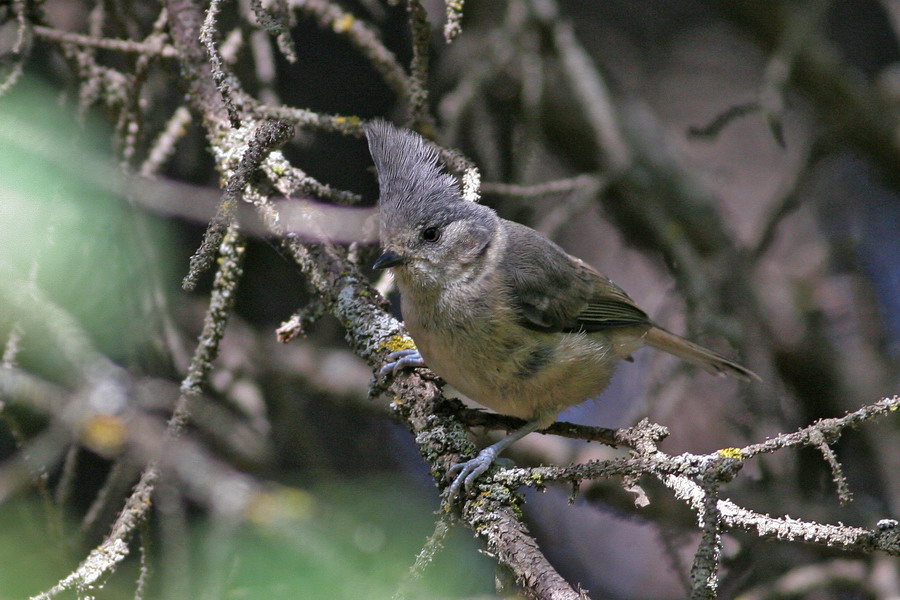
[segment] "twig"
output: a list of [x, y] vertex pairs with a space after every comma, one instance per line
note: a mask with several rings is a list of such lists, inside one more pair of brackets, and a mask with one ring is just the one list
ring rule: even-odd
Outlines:
[[134, 600], [144, 600], [147, 590], [152, 569], [151, 568], [149, 555], [150, 535], [149, 529], [146, 523], [141, 527], [139, 546], [139, 572], [135, 587]]
[[758, 101], [744, 103], [731, 106], [715, 117], [708, 124], [701, 126], [690, 126], [687, 132], [690, 137], [704, 139], [713, 139], [717, 137], [723, 129], [734, 121], [741, 117], [758, 112], [762, 109]]
[[113, 503], [121, 501], [133, 481], [139, 472], [139, 465], [135, 465], [128, 457], [122, 456], [115, 461], [91, 504], [82, 519], [80, 530], [85, 533], [89, 531], [99, 523], [102, 516], [112, 507]]
[[633, 158], [631, 150], [626, 142], [618, 122], [610, 91], [605, 82], [600, 76], [590, 56], [576, 38], [571, 24], [559, 17], [556, 3], [532, 1], [532, 10], [537, 18], [549, 29], [555, 47], [559, 55], [564, 76], [568, 85], [579, 104], [585, 111], [586, 118], [593, 130], [593, 136], [596, 141], [598, 149], [604, 156], [606, 170], [611, 172], [614, 176], [630, 168]]
[[[725, 449], [711, 455], [691, 455], [669, 456], [655, 449], [656, 434], [647, 435], [641, 424], [630, 433], [626, 429], [616, 433], [617, 441], [627, 438], [629, 446], [637, 450], [637, 455], [564, 467], [513, 468], [495, 472], [493, 482], [513, 489], [521, 485], [545, 485], [548, 481], [560, 480], [576, 482], [586, 479], [645, 474], [653, 474], [700, 515], [705, 515], [712, 495], [696, 481], [710, 481], [710, 476], [720, 483], [729, 480], [743, 461], [752, 456], [785, 448], [817, 444], [824, 440], [834, 444], [842, 430], [900, 409], [900, 396], [893, 396], [864, 407], [839, 419], [825, 419], [794, 433], [780, 435], [766, 442], [739, 449]], [[891, 555], [900, 555], [900, 532], [891, 528], [871, 530], [855, 527], [805, 522], [787, 517], [771, 517], [740, 507], [729, 500], [717, 499], [716, 508], [722, 526], [752, 531], [760, 536], [784, 540], [800, 539], [806, 542], [852, 551], [871, 551], [876, 549]]]
[[[143, 123], [140, 97], [143, 85], [155, 60], [156, 56], [149, 54], [142, 54], [138, 58], [132, 71], [129, 88], [118, 116], [116, 127], [117, 137], [120, 144], [120, 161], [124, 170], [129, 172], [132, 159], [136, 151], [137, 142], [143, 130]], [[163, 8], [159, 13], [153, 24], [151, 32], [145, 39], [145, 44], [153, 46], [161, 46], [167, 38], [165, 31], [168, 23], [168, 12]]]
[[262, 0], [250, 0], [250, 6], [258, 22], [268, 33], [276, 38], [279, 49], [288, 62], [293, 63], [297, 61], [296, 48], [290, 33], [291, 28], [290, 15], [285, 0], [275, 0], [268, 8], [263, 6]]
[[262, 104], [248, 99], [247, 103], [259, 117], [282, 119], [290, 121], [298, 127], [305, 129], [315, 129], [328, 132], [336, 132], [346, 135], [363, 136], [365, 123], [358, 117], [354, 116], [332, 115], [324, 114], [301, 108], [296, 108], [284, 106], [273, 106]]
[[401, 582], [398, 591], [393, 595], [392, 600], [404, 600], [408, 597], [411, 586], [421, 579], [426, 569], [440, 551], [444, 548], [450, 529], [449, 516], [443, 512], [437, 519], [433, 533], [429, 536], [406, 575]]
[[[875, 162], [885, 179], [895, 190], [900, 186], [900, 180], [896, 166], [900, 161], [900, 146], [895, 137], [896, 124], [889, 100], [877, 92], [877, 86], [871, 86], [840, 50], [835, 42], [820, 28], [812, 27], [790, 62], [790, 82], [798, 87], [814, 104], [821, 116], [820, 122], [827, 128], [829, 137], [839, 137], [857, 148]], [[793, 5], [789, 3], [764, 4], [753, 0], [721, 1], [715, 4], [728, 19], [742, 30], [759, 39], [764, 48], [771, 49], [782, 43], [787, 30], [793, 27], [803, 28], [803, 24], [792, 22], [807, 19], [808, 3]], [[772, 18], [772, 7], [785, 12], [778, 18]]]
[[326, 305], [318, 298], [313, 298], [308, 305], [293, 314], [289, 319], [282, 323], [276, 331], [278, 341], [282, 343], [288, 343], [297, 337], [305, 334], [307, 329], [321, 318], [326, 313], [327, 309]]
[[228, 80], [229, 78], [225, 71], [222, 57], [216, 45], [217, 36], [216, 25], [216, 20], [221, 0], [211, 0], [207, 12], [203, 25], [200, 30], [200, 39], [207, 52], [212, 78], [221, 96], [232, 127], [237, 128], [241, 127], [241, 119], [237, 108], [234, 103], [232, 95], [234, 89]]
[[482, 182], [481, 187], [482, 194], [492, 194], [524, 198], [532, 198], [567, 193], [577, 190], [586, 189], [593, 190], [604, 185], [605, 179], [600, 175], [583, 174], [578, 176], [530, 185], [525, 185], [490, 182]]
[[0, 97], [4, 96], [19, 80], [24, 72], [24, 66], [33, 46], [30, 41], [32, 37], [28, 35], [29, 29], [34, 29], [26, 14], [27, 3], [23, 0], [14, 0], [10, 3], [17, 20], [16, 39], [10, 51], [14, 57], [14, 61], [6, 76], [0, 83]]
[[411, 95], [411, 81], [393, 53], [384, 46], [373, 29], [350, 13], [345, 11], [336, 4], [322, 0], [289, 0], [292, 6], [313, 16], [318, 20], [321, 26], [330, 28], [339, 34], [344, 34], [362, 53], [379, 73], [398, 98], [407, 102]]
[[176, 144], [187, 132], [192, 119], [190, 112], [185, 106], [179, 106], [167, 122], [165, 127], [152, 145], [149, 153], [139, 170], [140, 175], [144, 177], [150, 177], [155, 175], [166, 161], [174, 154]]
[[416, 129], [420, 130], [431, 125], [428, 115], [428, 63], [431, 28], [425, 9], [420, 0], [407, 0], [407, 7], [409, 18], [409, 26], [412, 33], [412, 56], [410, 68], [411, 75], [409, 93], [407, 99], [409, 107], [410, 119]]
[[[615, 447], [624, 443], [619, 430], [588, 426], [559, 421], [546, 428], [537, 432], [538, 433], [588, 441], [594, 441]], [[513, 431], [525, 425], [526, 421], [517, 418], [476, 409], [465, 408], [460, 405], [454, 408], [455, 416], [469, 427], [483, 427], [490, 430], [500, 430]], [[449, 402], [449, 406], [455, 406], [454, 402]]]
[[854, 427], [885, 414], [897, 411], [900, 407], [900, 396], [894, 396], [863, 407], [842, 417], [822, 419], [793, 433], [780, 435], [761, 443], [753, 444], [740, 448], [720, 450], [720, 453], [744, 460], [763, 453], [771, 453], [781, 449], [804, 446], [815, 445], [819, 435], [830, 444], [836, 442], [843, 430], [850, 427]]
[[270, 152], [278, 148], [288, 141], [293, 133], [293, 128], [284, 121], [268, 121], [262, 123], [256, 130], [250, 140], [237, 168], [227, 182], [222, 198], [215, 215], [209, 224], [199, 248], [190, 259], [189, 271], [182, 283], [182, 288], [189, 291], [194, 289], [199, 278], [212, 264], [217, 250], [228, 228], [234, 220], [235, 213], [241, 194]]
[[146, 56], [158, 56], [164, 58], [177, 58], [177, 51], [173, 46], [166, 44], [159, 44], [152, 41], [141, 42], [137, 41], [97, 37], [64, 31], [45, 26], [35, 25], [32, 29], [36, 37], [50, 41], [119, 52], [140, 54]]
[[[235, 289], [240, 277], [245, 246], [233, 226], [223, 241], [221, 254], [223, 259], [214, 282], [209, 308], [201, 335], [187, 374], [181, 386], [182, 393], [166, 426], [165, 435], [166, 439], [174, 439], [181, 433], [189, 418], [189, 397], [200, 392], [200, 386], [208, 376], [236, 296]], [[79, 567], [47, 591], [35, 596], [33, 600], [48, 600], [66, 590], [75, 588], [82, 589], [91, 585], [125, 559], [129, 553], [128, 542], [132, 535], [148, 516], [153, 492], [159, 476], [159, 465], [153, 460], [144, 470], [141, 477], [103, 542], [89, 554]]]
[[691, 600], [711, 600], [717, 597], [718, 577], [718, 567], [722, 548], [721, 531], [721, 516], [718, 510], [718, 500], [719, 482], [712, 470], [702, 481], [702, 488], [705, 495], [702, 510], [699, 515], [701, 537], [690, 572], [692, 582], [691, 595]]
[[80, 449], [77, 444], [70, 444], [63, 462], [63, 465], [56, 488], [54, 496], [54, 501], [57, 506], [62, 507], [67, 505], [73, 491], [78, 463]]
[[837, 489], [838, 497], [841, 505], [848, 505], [852, 500], [852, 494], [842, 468], [829, 444], [825, 441], [824, 437], [818, 432], [811, 437], [812, 444], [822, 453], [822, 455], [832, 472], [832, 477]]
[[[762, 538], [768, 538], [786, 541], [800, 541], [850, 551], [870, 552], [878, 550], [894, 556], [900, 556], [900, 533], [893, 531], [872, 530], [844, 525], [833, 525], [795, 519], [788, 516], [780, 517], [771, 517], [739, 506], [729, 500], [718, 500], [718, 509], [721, 515], [723, 526], [752, 532]], [[705, 497], [702, 488], [695, 483], [683, 477], [671, 476], [662, 481], [675, 492], [677, 498], [688, 503], [694, 511], [699, 510]]]
[[447, 43], [453, 42], [462, 32], [461, 22], [463, 17], [463, 9], [465, 0], [445, 0], [446, 10], [446, 20], [443, 32]]

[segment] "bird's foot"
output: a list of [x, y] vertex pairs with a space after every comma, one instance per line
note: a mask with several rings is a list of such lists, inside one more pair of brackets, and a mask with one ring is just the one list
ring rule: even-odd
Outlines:
[[487, 471], [497, 458], [498, 453], [493, 446], [489, 446], [481, 451], [475, 458], [452, 466], [448, 471], [448, 476], [455, 477], [448, 490], [448, 497], [451, 503], [451, 505], [464, 484], [466, 493], [470, 492], [477, 478]]
[[421, 367], [425, 366], [424, 360], [420, 353], [417, 349], [406, 349], [393, 352], [386, 356], [387, 363], [378, 370], [378, 380], [385, 379], [388, 375], [396, 375], [399, 371], [409, 368]]

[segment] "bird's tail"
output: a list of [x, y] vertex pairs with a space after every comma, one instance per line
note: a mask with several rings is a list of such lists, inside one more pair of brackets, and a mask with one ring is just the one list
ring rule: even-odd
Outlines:
[[682, 337], [655, 326], [648, 331], [644, 340], [646, 344], [669, 353], [712, 374], [726, 374], [747, 381], [754, 379], [761, 379], [755, 373], [717, 353], [696, 344]]

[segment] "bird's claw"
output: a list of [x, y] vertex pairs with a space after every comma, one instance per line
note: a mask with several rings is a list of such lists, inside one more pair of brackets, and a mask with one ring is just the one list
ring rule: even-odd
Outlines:
[[464, 462], [453, 465], [448, 471], [448, 476], [455, 477], [448, 490], [448, 497], [451, 503], [456, 498], [461, 486], [465, 486], [466, 493], [470, 493], [476, 479], [489, 469], [494, 462], [497, 456], [496, 451], [491, 447], [487, 447], [480, 452], [475, 458]]
[[395, 375], [400, 371], [407, 368], [424, 367], [425, 363], [423, 358], [417, 349], [407, 349], [395, 351], [386, 356], [387, 363], [378, 370], [378, 379], [381, 380], [385, 378], [389, 375]]

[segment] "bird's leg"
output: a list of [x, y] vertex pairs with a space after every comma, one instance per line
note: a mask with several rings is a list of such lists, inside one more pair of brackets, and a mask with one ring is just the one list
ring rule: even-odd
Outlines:
[[452, 466], [448, 471], [448, 476], [455, 476], [448, 493], [448, 497], [452, 503], [460, 488], [464, 483], [467, 494], [470, 491], [476, 479], [485, 472], [503, 451], [512, 444], [527, 435], [541, 428], [540, 420], [532, 420], [519, 429], [511, 433], [506, 437], [482, 450], [475, 458]]
[[378, 374], [379, 379], [385, 378], [388, 374], [395, 375], [401, 370], [407, 368], [424, 367], [425, 363], [423, 358], [417, 349], [406, 349], [393, 352], [386, 356], [387, 363], [379, 369]]

